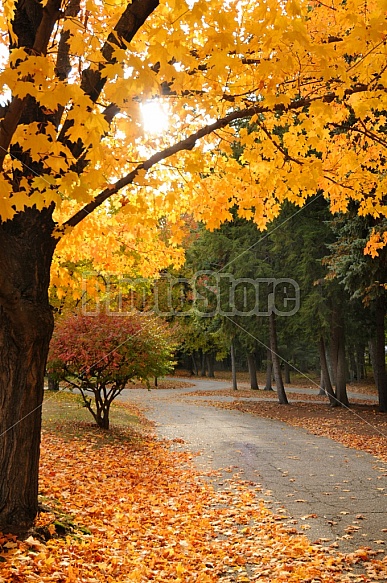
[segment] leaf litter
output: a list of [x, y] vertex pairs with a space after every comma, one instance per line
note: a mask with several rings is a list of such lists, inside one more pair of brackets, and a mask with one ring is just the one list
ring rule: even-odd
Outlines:
[[[255, 581], [266, 583], [298, 582], [321, 583], [370, 583], [387, 580], [387, 560], [378, 558], [377, 553], [365, 547], [349, 554], [339, 553], [334, 546], [326, 547], [311, 543], [305, 536], [295, 533], [265, 506], [258, 486], [233, 477], [224, 481], [223, 489], [216, 489], [194, 469], [191, 452], [171, 450], [171, 444], [147, 434], [133, 436], [130, 429], [108, 434], [83, 424], [71, 440], [53, 431], [43, 431], [42, 443], [40, 491], [44, 504], [33, 531], [24, 541], [12, 535], [0, 535], [0, 583], [42, 582], [71, 583], [192, 582], [203, 583], [220, 582], [225, 583]], [[73, 528], [67, 530], [62, 524], [67, 521]], [[38, 535], [45, 531], [46, 540]]]

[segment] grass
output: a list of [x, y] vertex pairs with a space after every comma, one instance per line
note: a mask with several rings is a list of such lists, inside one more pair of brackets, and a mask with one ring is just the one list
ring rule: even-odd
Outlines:
[[[73, 435], [83, 426], [95, 425], [95, 423], [90, 413], [85, 407], [81, 396], [75, 393], [60, 391], [45, 391], [43, 407], [43, 430], [52, 431], [56, 431], [60, 429], [62, 433]], [[118, 404], [112, 403], [110, 413], [110, 422], [112, 429], [123, 427], [135, 430], [139, 430], [143, 421], [141, 414], [134, 406], [125, 404]]]

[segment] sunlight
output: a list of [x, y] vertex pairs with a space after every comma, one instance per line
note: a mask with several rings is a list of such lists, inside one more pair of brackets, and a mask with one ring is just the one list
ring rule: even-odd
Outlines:
[[142, 115], [144, 132], [147, 134], [151, 134], [155, 135], [163, 133], [168, 127], [168, 110], [167, 106], [159, 101], [149, 101], [141, 105], [141, 111]]

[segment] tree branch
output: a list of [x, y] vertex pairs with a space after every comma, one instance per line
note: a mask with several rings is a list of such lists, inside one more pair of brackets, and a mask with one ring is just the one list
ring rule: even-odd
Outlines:
[[114, 52], [115, 47], [126, 49], [127, 43], [131, 42], [135, 35], [159, 4], [159, 0], [134, 0], [126, 8], [113, 30], [109, 35], [101, 51], [105, 62], [99, 64], [98, 70], [90, 67], [82, 72], [81, 88], [91, 99], [95, 104], [106, 82], [106, 78], [102, 77], [103, 70], [106, 64], [111, 64], [115, 63]]
[[[271, 112], [279, 112], [296, 111], [303, 108], [308, 107], [314, 102], [319, 101], [326, 103], [330, 103], [339, 97], [334, 92], [326, 95], [318, 97], [300, 99], [292, 102], [288, 105], [280, 104], [270, 107], [257, 104], [257, 105], [233, 112], [211, 124], [207, 125], [179, 142], [155, 154], [145, 161], [139, 164], [129, 173], [99, 193], [94, 200], [87, 204], [64, 223], [61, 230], [67, 227], [74, 227], [112, 196], [128, 185], [133, 183], [136, 177], [141, 170], [147, 171], [155, 165], [160, 162], [179, 152], [193, 149], [197, 141], [219, 129], [226, 127], [236, 120], [250, 118], [254, 115]], [[344, 98], [356, 93], [367, 91], [369, 86], [364, 85], [361, 85], [345, 91]]]
[[[58, 52], [55, 73], [60, 80], [66, 80], [71, 70], [71, 65], [69, 55], [69, 46], [70, 30], [62, 30], [58, 46]], [[80, 0], [70, 0], [63, 17], [67, 18], [76, 17], [80, 9]]]
[[[43, 9], [41, 19], [37, 27], [32, 47], [25, 47], [32, 49], [31, 52], [35, 54], [46, 55], [47, 48], [54, 26], [60, 15], [60, 10], [61, 0], [49, 0]], [[24, 98], [14, 97], [3, 119], [0, 124], [0, 170], [3, 166], [4, 160], [7, 154], [9, 146], [25, 107], [30, 98], [28, 95]]]
[[[99, 63], [97, 68], [90, 67], [82, 71], [81, 88], [88, 97], [95, 103], [96, 103], [107, 81], [106, 77], [103, 77], [103, 71], [106, 65], [115, 63], [114, 52], [115, 47], [126, 49], [128, 43], [130, 43], [138, 31], [143, 25], [148, 17], [152, 14], [159, 4], [159, 0], [132, 0], [131, 4], [128, 5], [113, 30], [109, 35], [101, 50], [104, 62]], [[57, 141], [59, 141], [66, 144], [76, 159], [80, 158], [84, 152], [84, 148], [83, 144], [79, 142], [72, 144], [66, 138], [66, 133], [74, 124], [73, 119], [64, 123]], [[113, 103], [108, 108], [106, 119], [111, 122], [114, 117], [118, 112], [117, 108]]]

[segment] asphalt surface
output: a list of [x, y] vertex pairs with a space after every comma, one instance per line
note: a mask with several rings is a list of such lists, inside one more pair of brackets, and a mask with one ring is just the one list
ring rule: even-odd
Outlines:
[[[120, 395], [121, 400], [133, 402], [143, 408], [147, 417], [155, 422], [158, 435], [175, 441], [173, 446], [201, 452], [195, 459], [200, 470], [222, 469], [221, 475], [212, 479], [215, 487], [223, 487], [225, 479], [233, 475], [262, 486], [262, 497], [273, 510], [287, 516], [286, 521], [313, 541], [320, 541], [327, 545], [334, 543], [341, 551], [348, 552], [364, 546], [387, 553], [387, 464], [364, 452], [348, 448], [328, 438], [313, 435], [302, 429], [280, 422], [233, 410], [226, 410], [199, 404], [197, 397], [189, 397], [190, 392], [200, 390], [205, 392], [231, 387], [229, 382], [187, 379], [194, 387], [181, 389], [129, 390]], [[305, 393], [316, 394], [316, 390], [303, 389]]]

